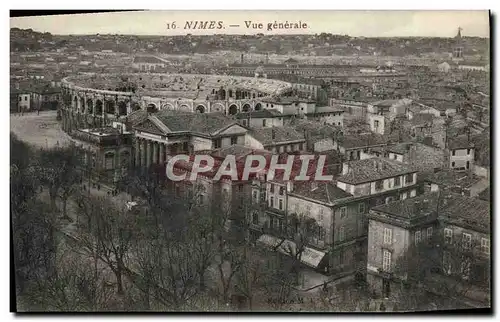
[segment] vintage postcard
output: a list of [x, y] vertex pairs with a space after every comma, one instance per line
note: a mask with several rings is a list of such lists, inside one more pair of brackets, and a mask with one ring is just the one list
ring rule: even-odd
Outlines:
[[10, 12], [10, 188], [15, 312], [24, 312], [400, 312], [413, 312], [467, 309], [480, 313], [491, 310], [490, 17], [489, 11], [301, 11], [128, 11], [22, 17]]

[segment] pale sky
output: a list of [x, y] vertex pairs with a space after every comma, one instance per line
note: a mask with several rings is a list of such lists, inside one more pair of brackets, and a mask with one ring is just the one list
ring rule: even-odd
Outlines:
[[[469, 36], [489, 37], [489, 11], [323, 11], [159, 11], [125, 12], [27, 17], [10, 18], [10, 28], [16, 27], [26, 29], [30, 28], [37, 31], [63, 35], [72, 34], [98, 34], [157, 35], [184, 35], [189, 33], [194, 35], [209, 34], [254, 34], [258, 33], [271, 34], [282, 34], [286, 33], [301, 34], [314, 34], [323, 32], [353, 36], [380, 37], [401, 36], [452, 37], [456, 35], [459, 25], [462, 29], [462, 35]], [[190, 20], [210, 20], [223, 21], [225, 29], [217, 30], [184, 30], [185, 22]], [[308, 29], [282, 30], [267, 31], [267, 23], [282, 22], [307, 23]], [[245, 21], [260, 22], [264, 25], [262, 30], [245, 28]], [[167, 29], [167, 24], [176, 21], [177, 30]], [[232, 28], [228, 25], [240, 25]]]

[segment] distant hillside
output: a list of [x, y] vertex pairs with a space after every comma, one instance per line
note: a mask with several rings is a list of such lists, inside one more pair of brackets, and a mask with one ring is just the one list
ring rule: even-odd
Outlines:
[[33, 31], [32, 29], [28, 29], [10, 28], [10, 39], [11, 51], [34, 51], [43, 49], [43, 45], [42, 42], [50, 41], [53, 39], [53, 35], [49, 32], [44, 33]]
[[[62, 47], [75, 51], [84, 48], [90, 51], [112, 50], [116, 52], [134, 53], [139, 52], [154, 54], [207, 54], [219, 51], [233, 51], [249, 53], [309, 56], [395, 56], [402, 57], [410, 55], [420, 56], [429, 53], [452, 53], [455, 42], [455, 38], [402, 37], [378, 38], [354, 37], [324, 33], [313, 35], [265, 35], [261, 34], [251, 35], [211, 35], [199, 36], [195, 35], [177, 36], [149, 36], [105, 34], [87, 35], [53, 35], [34, 31], [30, 29], [24, 30], [16, 28], [11, 28], [11, 43], [12, 51], [23, 51], [52, 50]], [[462, 37], [464, 55], [471, 55], [488, 56], [489, 39], [476, 37]]]

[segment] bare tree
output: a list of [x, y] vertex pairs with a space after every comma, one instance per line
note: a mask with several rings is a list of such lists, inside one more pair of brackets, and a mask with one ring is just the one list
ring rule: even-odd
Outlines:
[[56, 147], [49, 150], [41, 150], [38, 161], [37, 169], [42, 183], [48, 187], [51, 207], [56, 210], [56, 199], [59, 195], [63, 204], [63, 218], [68, 218], [66, 210], [68, 198], [74, 193], [76, 184], [80, 182], [80, 175], [79, 170], [80, 160], [73, 147]]
[[83, 208], [90, 224], [79, 231], [78, 237], [78, 241], [87, 253], [105, 263], [114, 274], [116, 278], [117, 288], [118, 294], [124, 294], [123, 283], [123, 276], [127, 270], [126, 262], [128, 258], [130, 248], [135, 236], [136, 228], [136, 217], [124, 207], [117, 206], [107, 199], [90, 196], [87, 201], [87, 206]]

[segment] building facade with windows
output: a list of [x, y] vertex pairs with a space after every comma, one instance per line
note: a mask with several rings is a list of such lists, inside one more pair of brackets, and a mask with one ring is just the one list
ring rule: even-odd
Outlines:
[[82, 129], [72, 131], [71, 135], [76, 147], [80, 153], [82, 160], [84, 176], [84, 180], [88, 180], [94, 182], [96, 181], [113, 186], [118, 185], [129, 173], [133, 166], [133, 133], [124, 131], [120, 129], [111, 127], [104, 128]]
[[399, 293], [409, 292], [416, 287], [446, 299], [476, 307], [480, 307], [489, 304], [490, 274], [490, 209], [489, 202], [452, 193], [430, 192], [409, 200], [404, 200], [376, 207], [370, 210], [369, 217], [367, 280], [373, 292], [387, 298]]
[[240, 113], [236, 114], [237, 121], [244, 126], [257, 128], [276, 127], [283, 127], [283, 115], [279, 111], [272, 109], [264, 109], [264, 110], [245, 112]]
[[449, 165], [450, 169], [459, 170], [470, 170], [474, 167], [475, 154], [475, 150], [473, 142], [469, 140], [467, 136], [460, 136], [451, 139], [448, 141], [449, 157]]

